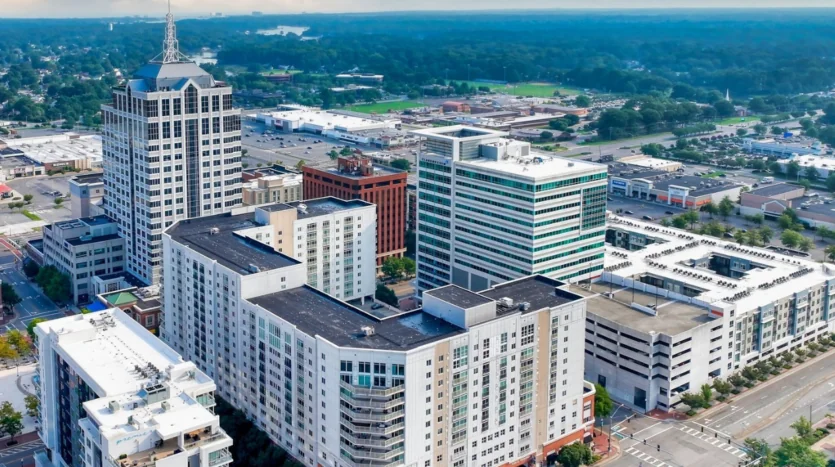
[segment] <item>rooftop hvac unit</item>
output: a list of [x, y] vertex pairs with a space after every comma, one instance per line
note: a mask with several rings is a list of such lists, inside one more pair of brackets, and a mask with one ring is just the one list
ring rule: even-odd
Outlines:
[[210, 235], [215, 235], [219, 234], [219, 228], [215, 227], [211, 227], [209, 231]]
[[120, 410], [120, 406], [119, 402], [115, 401], [111, 401], [108, 403], [108, 407], [111, 412], [111, 413], [115, 413], [119, 411]]
[[171, 407], [169, 402], [167, 401], [163, 401], [161, 405], [163, 412], [167, 412], [169, 411]]
[[375, 333], [375, 328], [372, 326], [364, 326], [360, 328], [364, 336], [373, 336]]
[[519, 305], [519, 309], [522, 311], [527, 311], [529, 310], [531, 305], [530, 304], [529, 302], [521, 302]]
[[503, 297], [498, 300], [498, 301], [501, 306], [506, 307], [508, 308], [513, 306], [514, 302], [512, 298], [508, 297]]

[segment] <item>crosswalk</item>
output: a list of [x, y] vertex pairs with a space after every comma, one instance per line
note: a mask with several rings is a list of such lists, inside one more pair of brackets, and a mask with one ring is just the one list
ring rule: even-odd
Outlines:
[[639, 459], [642, 463], [642, 465], [651, 465], [657, 467], [663, 467], [672, 466], [650, 455], [639, 450], [634, 447], [629, 447], [624, 452], [633, 456]]
[[732, 445], [725, 442], [728, 438], [719, 438], [712, 434], [704, 433], [700, 430], [695, 429], [682, 424], [677, 428], [681, 431], [689, 435], [699, 439], [713, 446], [714, 447], [725, 451], [732, 455], [736, 456], [740, 458], [744, 458], [747, 456], [746, 452]]
[[40, 440], [36, 440], [26, 443], [25, 443], [12, 447], [0, 451], [0, 458], [6, 457], [23, 452], [24, 452], [44, 446], [43, 442]]

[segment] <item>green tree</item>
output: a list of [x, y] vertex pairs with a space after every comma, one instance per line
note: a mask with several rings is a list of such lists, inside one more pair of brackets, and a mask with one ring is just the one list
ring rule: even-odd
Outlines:
[[383, 284], [378, 284], [375, 293], [375, 298], [380, 301], [394, 307], [398, 306], [398, 300], [393, 290], [387, 287]]
[[723, 396], [725, 396], [731, 393], [733, 389], [733, 385], [726, 381], [720, 378], [718, 378], [713, 381], [713, 387], [717, 392]]
[[808, 191], [811, 187], [811, 183], [810, 180], [806, 179], [801, 179], [798, 183], [804, 188], [804, 192]]
[[299, 171], [301, 171], [305, 165], [306, 160], [300, 160], [295, 164], [295, 168]]
[[30, 354], [32, 350], [32, 344], [27, 335], [16, 329], [13, 329], [7, 333], [5, 337], [9, 343], [15, 350], [19, 356], [26, 356]]
[[770, 243], [774, 235], [774, 231], [768, 226], [764, 226], [758, 229], [757, 228], [759, 236], [765, 244]]
[[395, 257], [388, 257], [383, 263], [381, 267], [381, 272], [386, 276], [391, 279], [395, 279], [399, 278], [403, 275], [404, 271], [404, 266], [401, 258]]
[[835, 172], [830, 172], [827, 177], [825, 181], [826, 186], [829, 191], [835, 191]]
[[54, 265], [48, 265], [40, 269], [34, 280], [43, 290], [47, 297], [57, 302], [67, 302], [72, 298], [70, 277], [65, 274], [61, 273]]
[[602, 419], [611, 415], [613, 410], [613, 403], [609, 394], [605, 387], [595, 383], [595, 396], [594, 413], [596, 417]]
[[806, 177], [809, 181], [814, 182], [818, 180], [820, 175], [819, 174], [818, 170], [813, 166], [807, 166], [804, 172], [805, 177]]
[[0, 336], [0, 358], [5, 359], [15, 359], [19, 356], [15, 349], [11, 344], [6, 336]]
[[347, 147], [343, 147], [340, 151], [340, 155], [345, 156], [349, 156], [353, 154], [353, 150], [346, 146]]
[[790, 161], [786, 166], [786, 174], [789, 179], [797, 179], [799, 173], [801, 168], [799, 164], [795, 161]]
[[548, 131], [542, 131], [540, 134], [539, 138], [544, 141], [550, 141], [554, 138], [554, 134], [552, 132]]
[[31, 202], [34, 197], [34, 195], [30, 194], [26, 194], [23, 196], [23, 200], [24, 200], [26, 204], [31, 204]]
[[813, 433], [812, 422], [804, 416], [802, 416], [796, 421], [789, 426], [794, 429], [798, 437], [805, 440], [809, 439]]
[[826, 456], [822, 453], [812, 450], [806, 441], [798, 437], [781, 439], [781, 445], [774, 453], [774, 458], [778, 467], [826, 467]]
[[774, 174], [776, 175], [780, 175], [783, 171], [782, 166], [779, 162], [773, 162], [768, 165], [768, 167], [769, 171]]
[[24, 261], [23, 267], [23, 271], [25, 275], [29, 278], [35, 277], [40, 269], [40, 266], [35, 262], [31, 260], [26, 260], [28, 261]]
[[564, 467], [579, 467], [585, 465], [590, 465], [593, 461], [593, 454], [590, 448], [584, 444], [577, 442], [562, 447], [557, 455], [557, 462]]
[[23, 429], [22, 414], [14, 409], [11, 403], [5, 400], [0, 407], [0, 432], [4, 436], [9, 435], [13, 441], [16, 435], [21, 433]]
[[591, 100], [588, 96], [582, 95], [580, 95], [576, 97], [574, 102], [577, 107], [588, 108], [591, 104]]
[[815, 233], [821, 240], [830, 238], [835, 232], [827, 227], [822, 225], [823, 226], [819, 226], [815, 229]]
[[744, 137], [746, 134], [747, 136], [748, 131], [746, 128], [738, 128], [736, 131], [737, 136], [740, 137]]
[[746, 233], [741, 230], [737, 230], [734, 234], [734, 240], [741, 245], [745, 245], [749, 238]]
[[27, 332], [30, 338], [33, 343], [37, 341], [37, 336], [35, 332], [35, 328], [39, 323], [47, 321], [45, 318], [34, 318], [27, 326]]
[[705, 407], [705, 402], [702, 393], [694, 393], [686, 392], [681, 394], [680, 395], [680, 401], [694, 410]]
[[409, 277], [413, 277], [416, 273], [416, 265], [415, 261], [407, 257], [401, 258], [401, 262], [403, 269], [404, 274]]
[[2, 303], [9, 307], [12, 311], [16, 305], [20, 303], [23, 300], [9, 282], [3, 282], [0, 285], [0, 297], [2, 297]]
[[733, 201], [726, 195], [720, 202], [718, 206], [718, 210], [720, 215], [725, 219], [734, 211], [735, 205]]
[[24, 399], [26, 411], [28, 416], [35, 418], [37, 418], [39, 411], [40, 405], [39, 401], [37, 397], [33, 395], [26, 395]]
[[814, 248], [814, 244], [812, 240], [804, 236], [802, 236], [797, 245], [798, 249], [799, 249], [804, 252], [807, 252]]
[[686, 229], [688, 222], [687, 218], [683, 215], [681, 215], [673, 217], [672, 222], [673, 226], [680, 229]]
[[709, 407], [711, 401], [713, 397], [713, 390], [709, 384], [703, 384], [700, 388], [700, 395], [702, 399], [704, 407]]
[[391, 162], [391, 166], [394, 168], [406, 171], [409, 171], [411, 167], [411, 163], [406, 159], [396, 159]]
[[660, 220], [660, 224], [665, 227], [669, 227], [673, 225], [673, 221], [671, 221], [669, 217], [665, 217]]
[[752, 169], [761, 171], [766, 169], [766, 163], [759, 159], [757, 159], [753, 161], [752, 160], [751, 165]]
[[750, 438], [746, 438], [743, 443], [746, 449], [748, 459], [752, 461], [760, 459], [759, 466], [762, 467], [773, 467], [774, 465], [773, 452], [768, 443], [762, 439]]
[[825, 250], [825, 254], [827, 258], [833, 261], [835, 261], [835, 245], [828, 245]]
[[719, 209], [717, 205], [711, 200], [700, 209], [708, 213], [711, 219], [717, 214], [719, 213]]
[[682, 215], [688, 223], [689, 224], [691, 229], [695, 227], [695, 224], [699, 222], [699, 215], [697, 211], [688, 211]]
[[753, 126], [754, 131], [758, 134], [758, 135], [763, 136], [766, 134], [767, 130], [767, 126], [763, 124], [760, 123]]
[[337, 151], [333, 150], [332, 149], [329, 153], [328, 151], [328, 155], [331, 160], [336, 160], [339, 156], [340, 155]]
[[785, 230], [781, 236], [781, 241], [783, 245], [789, 248], [796, 248], [804, 237], [800, 234], [792, 230]]

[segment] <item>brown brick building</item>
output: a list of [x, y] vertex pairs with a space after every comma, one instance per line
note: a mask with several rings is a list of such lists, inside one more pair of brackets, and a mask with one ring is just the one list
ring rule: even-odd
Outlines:
[[347, 200], [354, 199], [361, 199], [377, 206], [377, 265], [381, 265], [385, 258], [392, 256], [401, 257], [405, 251], [406, 195], [407, 173], [390, 167], [373, 165], [371, 160], [357, 157], [339, 157], [337, 167], [328, 168], [304, 167], [303, 193], [306, 199], [312, 199], [331, 196]]

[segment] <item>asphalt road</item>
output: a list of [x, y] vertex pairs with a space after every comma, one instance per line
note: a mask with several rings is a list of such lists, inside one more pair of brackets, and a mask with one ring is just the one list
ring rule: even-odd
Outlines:
[[705, 425], [741, 440], [747, 437], [763, 438], [772, 445], [778, 445], [781, 437], [789, 437], [795, 434], [790, 425], [803, 416], [810, 418], [815, 422], [822, 421], [827, 413], [835, 413], [835, 354], [812, 360], [807, 366], [797, 370], [789, 376], [773, 382], [750, 395], [735, 399], [727, 406], [699, 420]]
[[44, 449], [44, 443], [39, 439], [27, 442], [0, 451], [0, 465], [7, 467], [24, 467], [34, 465], [34, 461], [33, 456], [36, 451]]
[[38, 318], [52, 319], [65, 316], [63, 312], [32, 283], [28, 280], [20, 269], [20, 262], [14, 260], [20, 255], [17, 251], [9, 249], [5, 239], [0, 245], [0, 281], [10, 284], [23, 300], [14, 309], [17, 318], [0, 328], [0, 332], [6, 332], [13, 329], [25, 331], [27, 326], [33, 319]]

